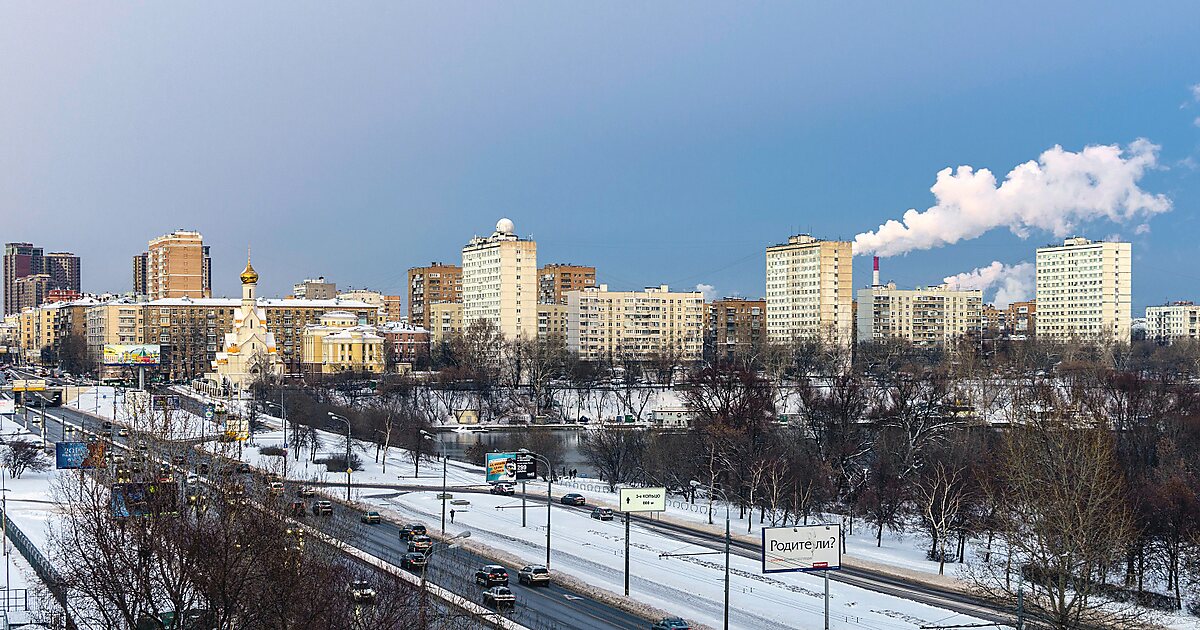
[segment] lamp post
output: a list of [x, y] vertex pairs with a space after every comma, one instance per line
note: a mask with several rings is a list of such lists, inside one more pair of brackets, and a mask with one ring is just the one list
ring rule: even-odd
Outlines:
[[280, 410], [283, 427], [283, 476], [287, 480], [287, 473], [288, 449], [286, 429], [287, 429], [286, 410], [282, 403], [283, 400], [281, 391], [281, 403], [277, 404], [269, 401], [261, 401], [266, 405], [277, 408]]
[[351, 497], [351, 471], [352, 469], [350, 457], [351, 424], [349, 419], [332, 412], [327, 412], [331, 418], [345, 422], [347, 430], [346, 437], [345, 463], [346, 465], [346, 500], [349, 501]]
[[434, 543], [426, 554], [426, 563], [425, 568], [421, 574], [421, 578], [420, 589], [421, 593], [420, 614], [421, 616], [420, 627], [424, 629], [427, 625], [425, 620], [427, 604], [426, 577], [428, 573], [431, 560], [434, 553], [440, 550], [458, 548], [461, 544], [462, 540], [470, 537], [471, 531], [465, 531], [461, 533], [437, 543]]
[[[447, 492], [447, 461], [445, 447], [441, 442], [436, 440], [432, 434], [424, 430], [420, 430], [422, 439], [436, 442], [438, 444], [443, 464], [443, 482], [441, 494], [441, 531], [445, 532], [445, 527]], [[385, 452], [385, 459], [387, 455]]]
[[545, 477], [547, 484], [547, 512], [546, 535], [546, 560], [545, 565], [548, 571], [551, 563], [551, 518], [552, 496], [552, 479], [554, 470], [553, 465], [548, 458], [531, 452], [527, 449], [522, 448], [518, 451], [524, 454], [532, 455], [535, 459], [546, 463], [547, 469]]
[[[724, 574], [724, 601], [723, 624], [724, 630], [728, 630], [729, 626], [730, 579], [730, 503], [724, 491], [716, 488], [711, 484], [706, 487], [710, 495], [714, 492], [720, 492], [721, 499], [725, 502], [726, 512], [726, 522], [724, 544], [725, 565]], [[696, 480], [690, 480], [690, 485], [694, 487], [702, 487], [703, 484]]]

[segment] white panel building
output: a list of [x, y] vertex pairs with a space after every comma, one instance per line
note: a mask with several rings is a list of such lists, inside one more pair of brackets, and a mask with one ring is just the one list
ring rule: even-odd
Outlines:
[[805, 234], [789, 237], [788, 242], [768, 247], [766, 253], [766, 327], [768, 340], [773, 343], [784, 343], [803, 338], [818, 338], [841, 344], [851, 343], [854, 323], [853, 315], [852, 246], [849, 241], [824, 241]]
[[1067, 238], [1062, 245], [1038, 248], [1036, 255], [1037, 338], [1063, 341], [1072, 339], [1129, 342], [1131, 337], [1131, 244], [1126, 242], [1094, 242], [1084, 238]]
[[703, 348], [704, 300], [701, 292], [671, 292], [668, 286], [649, 287], [641, 291], [609, 291], [606, 283], [596, 287], [567, 293], [567, 348], [578, 352], [585, 361], [629, 356], [639, 359], [648, 359], [656, 353], [669, 351], [685, 362], [700, 360]]
[[980, 331], [982, 319], [982, 290], [954, 290], [944, 285], [905, 290], [896, 288], [894, 283], [861, 288], [858, 294], [857, 329], [858, 343], [881, 341], [891, 338], [905, 339], [918, 346], [947, 346], [957, 339]]
[[506, 338], [536, 338], [538, 331], [538, 272], [535, 241], [517, 238], [512, 220], [504, 218], [497, 222], [495, 233], [488, 237], [474, 237], [462, 251], [462, 325], [465, 330], [474, 322], [481, 319], [493, 321]]
[[1183, 338], [1200, 339], [1200, 306], [1190, 301], [1179, 301], [1164, 305], [1147, 307], [1145, 316], [1147, 339], [1163, 343], [1167, 343]]

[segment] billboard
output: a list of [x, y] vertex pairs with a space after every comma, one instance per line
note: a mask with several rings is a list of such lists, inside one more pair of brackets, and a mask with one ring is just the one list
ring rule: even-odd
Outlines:
[[74, 442], [56, 442], [55, 447], [55, 461], [57, 469], [90, 469], [104, 466], [105, 454], [105, 446], [103, 442]]
[[155, 367], [159, 365], [160, 357], [160, 346], [155, 344], [137, 344], [133, 345], [123, 344], [104, 344], [103, 349], [103, 365]]
[[652, 488], [619, 488], [619, 511], [628, 512], [658, 512], [665, 511], [666, 488], [662, 487]]
[[164, 483], [114, 483], [111, 490], [111, 508], [115, 517], [136, 517], [177, 513], [179, 489], [176, 482]]
[[763, 542], [762, 573], [768, 573], [839, 569], [841, 556], [841, 531], [840, 524], [826, 524], [822, 525], [765, 528], [761, 529]]
[[46, 381], [42, 379], [36, 379], [32, 380], [12, 380], [12, 392], [36, 392], [45, 391], [47, 386]]
[[10, 415], [15, 414], [15, 400], [11, 399], [0, 399], [0, 415]]
[[487, 453], [485, 457], [486, 483], [525, 481], [537, 478], [537, 461], [535, 455], [531, 453]]

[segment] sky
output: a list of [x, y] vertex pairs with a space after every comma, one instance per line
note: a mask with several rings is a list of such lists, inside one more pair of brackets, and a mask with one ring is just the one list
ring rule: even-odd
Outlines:
[[[598, 280], [620, 289], [662, 284], [756, 298], [764, 293], [765, 247], [800, 231], [884, 253], [882, 277], [907, 288], [961, 275], [1005, 299], [1019, 299], [1035, 249], [1071, 234], [1132, 241], [1134, 312], [1166, 300], [1200, 299], [1196, 241], [1200, 234], [1200, 4], [1193, 2], [1123, 3], [563, 2], [145, 3], [55, 3], [0, 4], [0, 238], [80, 254], [84, 291], [130, 291], [132, 258], [153, 237], [179, 228], [200, 230], [213, 250], [214, 295], [234, 295], [249, 246], [266, 295], [283, 294], [304, 277], [322, 275], [344, 286], [403, 294], [407, 267], [460, 259], [461, 246], [505, 216], [538, 244], [538, 261], [596, 265]], [[870, 255], [855, 257], [855, 285], [870, 283]], [[999, 190], [977, 176], [991, 171]]]

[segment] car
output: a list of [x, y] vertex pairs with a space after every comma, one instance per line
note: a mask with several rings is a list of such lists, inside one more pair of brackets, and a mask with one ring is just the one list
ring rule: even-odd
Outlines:
[[518, 571], [518, 582], [522, 584], [527, 584], [531, 586], [542, 585], [549, 585], [550, 581], [550, 574], [548, 569], [543, 565], [528, 565]]
[[591, 513], [591, 518], [603, 521], [611, 521], [614, 517], [613, 510], [609, 508], [594, 507]]
[[275, 495], [282, 495], [284, 492], [284, 484], [280, 481], [271, 481], [268, 490], [270, 494]]
[[302, 501], [294, 501], [290, 503], [289, 511], [292, 516], [299, 517], [304, 517], [306, 514], [306, 504]]
[[102, 424], [102, 430], [108, 431], [112, 429], [114, 425], [111, 421], [104, 421]]
[[376, 511], [368, 511], [361, 514], [360, 519], [361, 522], [367, 524], [377, 524], [381, 522], [381, 515]]
[[513, 484], [500, 482], [493, 484], [490, 489], [489, 492], [494, 495], [510, 496], [515, 494], [515, 487]]
[[424, 553], [429, 551], [432, 547], [433, 543], [432, 539], [426, 535], [413, 535], [408, 540], [408, 552], [420, 552]]
[[247, 463], [243, 462], [238, 464], [236, 468], [236, 472], [241, 473], [248, 473], [252, 472], [252, 467]]
[[488, 587], [496, 585], [502, 585], [507, 586], [509, 582], [509, 576], [506, 568], [500, 565], [485, 565], [478, 570], [475, 574], [475, 583]]
[[177, 465], [182, 465], [186, 464], [187, 460], [186, 455], [180, 454], [175, 454], [172, 459], [173, 463]]
[[416, 552], [410, 552], [403, 555], [401, 562], [401, 568], [414, 571], [424, 570], [428, 562], [427, 557], [424, 553]]
[[331, 515], [333, 511], [332, 501], [327, 500], [321, 500], [313, 503], [312, 512], [314, 515], [323, 516]]
[[307, 498], [312, 497], [316, 495], [316, 491], [313, 487], [309, 486], [302, 486], [297, 490], [297, 495], [303, 498]]
[[570, 493], [563, 495], [560, 499], [560, 504], [569, 505], [581, 506], [586, 504], [586, 500], [581, 494], [575, 493]]
[[357, 604], [369, 604], [374, 603], [376, 596], [376, 592], [367, 580], [354, 580], [347, 585], [347, 591], [351, 601]]
[[504, 608], [511, 608], [515, 607], [515, 596], [507, 586], [497, 586], [485, 590], [483, 594], [483, 599], [486, 604], [498, 610]]
[[690, 630], [691, 627], [689, 623], [680, 617], [663, 617], [651, 627], [651, 630]]
[[423, 536], [427, 535], [427, 529], [423, 524], [415, 523], [410, 523], [403, 525], [399, 531], [399, 536], [401, 540], [408, 540], [414, 536]]
[[118, 436], [121, 437], [128, 437], [130, 434], [128, 428], [122, 427], [118, 429]]
[[136, 446], [137, 450], [145, 452], [149, 450], [149, 446], [146, 440], [139, 440]]
[[207, 463], [201, 463], [197, 469], [199, 475], [208, 475], [210, 472], [210, 465]]
[[198, 475], [194, 474], [188, 474], [185, 479], [185, 485], [190, 486], [194, 486], [199, 484], [200, 479]]

